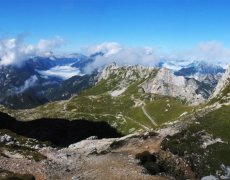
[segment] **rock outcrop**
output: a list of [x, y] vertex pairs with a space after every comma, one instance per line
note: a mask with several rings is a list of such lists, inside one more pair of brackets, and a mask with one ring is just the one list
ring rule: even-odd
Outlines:
[[226, 71], [222, 77], [219, 81], [211, 97], [209, 98], [212, 99], [218, 97], [224, 96], [223, 95], [223, 91], [226, 87], [230, 85], [230, 65], [229, 65]]
[[[61, 148], [44, 147], [37, 150], [45, 157], [44, 159], [35, 161], [34, 159], [6, 157], [4, 153], [0, 153], [0, 171], [1, 169], [15, 173], [26, 174], [30, 174], [36, 178], [34, 179], [62, 179], [66, 180], [73, 179], [128, 179], [161, 180], [172, 179], [178, 172], [182, 172], [182, 175], [188, 179], [194, 179], [194, 174], [188, 166], [184, 167], [185, 162], [181, 160], [178, 169], [174, 168], [175, 164], [178, 160], [172, 155], [162, 150], [161, 149], [160, 145], [164, 137], [163, 135], [151, 132], [147, 132], [143, 134], [133, 134], [120, 138], [93, 140], [86, 140], [73, 144], [66, 148], [59, 149]], [[140, 163], [142, 155], [146, 154], [149, 155], [155, 159], [155, 161], [151, 163], [157, 167], [161, 167], [162, 170], [151, 173]], [[163, 160], [165, 164], [170, 164], [171, 170], [163, 169], [161, 163]]]
[[[187, 78], [189, 77], [175, 75], [173, 71], [169, 69], [165, 68], [157, 69], [153, 67], [145, 67], [140, 65], [130, 66], [124, 66], [120, 67], [115, 63], [110, 64], [110, 65], [103, 69], [98, 78], [98, 83], [102, 80], [108, 80], [111, 78], [116, 79], [117, 86], [113, 89], [119, 92], [123, 92], [131, 83], [135, 82], [142, 80], [143, 83], [139, 86], [143, 91], [143, 93], [150, 93], [159, 95], [175, 97], [179, 98], [192, 105], [197, 105], [205, 102], [211, 94], [213, 87], [212, 83], [210, 83], [211, 80], [204, 79], [203, 81], [199, 81], [193, 78]], [[113, 92], [108, 92], [113, 95]]]
[[136, 65], [134, 66], [128, 65], [120, 67], [115, 63], [113, 63], [108, 66], [102, 70], [98, 77], [98, 82], [102, 81], [103, 80], [107, 80], [106, 84], [112, 87], [111, 91], [107, 92], [113, 97], [116, 97], [122, 95], [126, 90], [129, 86], [136, 82], [141, 82], [139, 81], [144, 80], [150, 77], [154, 77], [157, 71], [157, 69], [152, 67], [145, 67], [140, 65]]
[[122, 79], [131, 80], [135, 80], [139, 78], [147, 78], [153, 73], [156, 68], [150, 67], [146, 67], [139, 65], [132, 66], [130, 65], [119, 67], [115, 62], [109, 65], [105, 68], [104, 68], [99, 76], [98, 81], [102, 80], [102, 79], [106, 80], [107, 79], [112, 75], [116, 75], [121, 77]]
[[199, 90], [199, 85], [195, 79], [186, 79], [186, 78], [182, 76], [178, 76], [174, 75], [172, 71], [166, 68], [163, 68], [159, 70], [157, 74], [154, 78], [147, 81], [142, 85], [142, 87], [146, 93], [150, 93], [174, 97], [178, 97], [185, 100], [194, 105], [196, 105], [204, 102], [205, 100], [203, 96], [202, 98], [202, 95], [197, 93], [198, 88]]

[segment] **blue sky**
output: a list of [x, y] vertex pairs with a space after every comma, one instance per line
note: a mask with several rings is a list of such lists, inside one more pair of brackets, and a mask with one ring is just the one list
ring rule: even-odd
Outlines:
[[226, 0], [0, 0], [0, 37], [10, 37], [22, 33], [29, 33], [27, 41], [34, 43], [43, 38], [50, 38], [58, 36], [64, 39], [66, 44], [63, 48], [67, 51], [74, 51], [82, 47], [103, 42], [118, 42], [123, 45], [134, 47], [142, 47], [147, 46], [165, 49], [184, 49], [193, 47], [200, 42], [213, 41], [217, 41], [222, 43], [226, 46], [230, 46], [230, 1]]

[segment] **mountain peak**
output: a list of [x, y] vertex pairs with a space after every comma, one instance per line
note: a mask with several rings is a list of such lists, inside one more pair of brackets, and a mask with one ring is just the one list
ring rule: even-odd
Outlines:
[[115, 62], [113, 62], [106, 67], [109, 69], [117, 69], [118, 67], [117, 63]]
[[142, 86], [145, 92], [148, 93], [157, 94], [165, 96], [180, 97], [178, 98], [184, 99], [193, 105], [202, 103], [205, 101], [204, 97], [201, 96], [203, 95], [196, 93], [199, 88], [199, 86], [195, 79], [186, 79], [186, 78], [182, 76], [178, 76], [174, 75], [173, 71], [169, 69], [165, 68], [161, 68], [158, 72], [156, 76], [154, 78], [147, 81]]
[[118, 75], [122, 78], [129, 79], [129, 80], [133, 80], [139, 78], [145, 78], [149, 76], [155, 69], [156, 68], [150, 67], [145, 67], [141, 65], [127, 65], [119, 67], [115, 62], [113, 62], [103, 69], [98, 79], [98, 81], [102, 80], [103, 79], [107, 79], [112, 75]]
[[219, 81], [217, 85], [211, 98], [210, 99], [216, 98], [217, 97], [221, 97], [228, 94], [223, 94], [225, 93], [230, 93], [228, 92], [223, 92], [229, 85], [230, 87], [230, 65], [228, 65], [228, 69], [227, 67], [226, 71], [222, 77]]

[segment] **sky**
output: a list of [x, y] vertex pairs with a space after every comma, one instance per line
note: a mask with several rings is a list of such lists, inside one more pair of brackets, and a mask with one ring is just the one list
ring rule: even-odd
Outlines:
[[[16, 52], [18, 58], [20, 57], [19, 53], [30, 54], [35, 51], [52, 50], [46, 47], [54, 47], [58, 46], [60, 52], [76, 52], [89, 47], [98, 45], [106, 42], [110, 45], [114, 43], [127, 48], [148, 47], [166, 52], [174, 52], [178, 55], [183, 50], [183, 54], [189, 53], [199, 54], [207, 51], [213, 53], [215, 57], [218, 52], [221, 58], [230, 55], [230, 25], [229, 21], [230, 17], [230, 0], [0, 0], [0, 38], [2, 40], [24, 36], [23, 41], [33, 45]], [[9, 43], [3, 42], [2, 48]], [[0, 44], [0, 53], [1, 51], [1, 42]], [[17, 41], [19, 45], [21, 41]]]
[[95, 44], [103, 42], [118, 42], [127, 46], [154, 46], [165, 49], [174, 49], [189, 48], [200, 42], [211, 41], [219, 41], [228, 46], [230, 45], [230, 25], [229, 21], [230, 17], [230, 2], [227, 0], [0, 0], [0, 37], [14, 36], [20, 33], [24, 33], [28, 34], [27, 42], [35, 42], [42, 38], [50, 38], [58, 36], [66, 40], [66, 50], [74, 50], [91, 44]]

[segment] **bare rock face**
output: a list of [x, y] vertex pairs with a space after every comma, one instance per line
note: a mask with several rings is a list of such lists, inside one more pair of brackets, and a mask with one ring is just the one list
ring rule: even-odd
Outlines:
[[229, 65], [226, 71], [222, 77], [219, 81], [214, 91], [214, 92], [210, 98], [211, 99], [216, 98], [214, 97], [222, 96], [222, 92], [226, 87], [230, 85], [230, 65]]
[[100, 75], [98, 79], [98, 81], [100, 81], [104, 79], [108, 79], [109, 76], [118, 70], [119, 67], [118, 67], [116, 63], [113, 63], [111, 64], [105, 68], [103, 70]]
[[100, 82], [102, 80], [108, 80], [107, 83], [109, 87], [111, 83], [113, 87], [108, 93], [113, 97], [116, 97], [122, 95], [130, 85], [136, 82], [147, 79], [147, 78], [155, 76], [157, 69], [152, 67], [145, 67], [140, 65], [136, 65], [132, 66], [133, 65], [128, 65], [120, 67], [115, 63], [113, 63], [111, 64], [105, 68], [103, 70], [99, 75], [97, 83], [98, 82]]
[[146, 93], [150, 93], [168, 96], [174, 97], [178, 97], [185, 100], [194, 105], [196, 105], [204, 102], [205, 100], [202, 96], [201, 94], [197, 94], [196, 91], [197, 91], [199, 87], [197, 83], [194, 79], [186, 79], [186, 78], [182, 76], [178, 76], [174, 75], [172, 71], [166, 68], [163, 68], [158, 71], [157, 76], [152, 79], [148, 80], [147, 82], [142, 85], [142, 87]]
[[145, 67], [140, 65], [130, 66], [125, 66], [119, 67], [116, 63], [112, 63], [103, 70], [99, 76], [98, 81], [99, 82], [102, 80], [106, 80], [112, 77], [117, 79], [117, 88], [115, 88], [116, 92], [109, 93], [113, 96], [121, 95], [126, 89], [132, 83], [136, 81], [144, 80], [144, 82], [138, 86], [143, 89], [143, 93], [149, 93], [166, 96], [176, 97], [186, 101], [189, 104], [193, 105], [197, 105], [205, 102], [211, 94], [211, 90], [206, 87], [210, 84], [202, 80], [201, 82], [193, 78], [188, 78], [181, 76], [175, 75], [173, 71], [169, 69], [165, 68], [157, 69], [153, 67]]
[[150, 76], [155, 68], [151, 67], [146, 67], [139, 65], [132, 66], [130, 65], [119, 67], [115, 62], [104, 68], [99, 77], [98, 80], [99, 81], [103, 79], [105, 80], [109, 78], [112, 75], [118, 75], [122, 78], [124, 78], [127, 80], [136, 80], [139, 78], [146, 78]]

